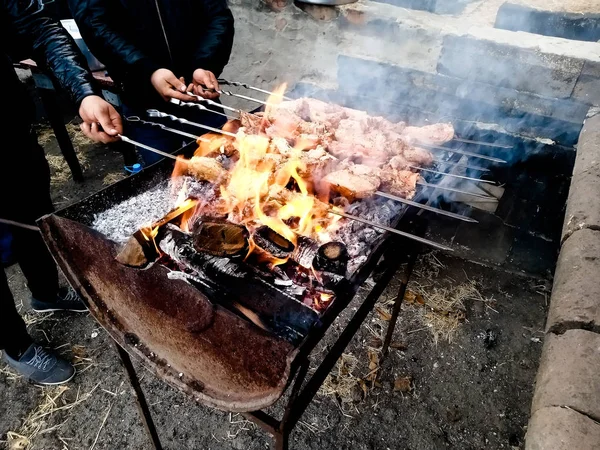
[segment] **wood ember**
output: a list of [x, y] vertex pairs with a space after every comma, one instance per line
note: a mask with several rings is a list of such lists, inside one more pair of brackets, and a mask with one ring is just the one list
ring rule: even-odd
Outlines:
[[346, 274], [347, 265], [349, 257], [346, 246], [340, 242], [330, 242], [322, 245], [319, 249], [315, 258], [314, 265], [315, 269], [322, 271], [327, 271], [342, 275]]
[[146, 266], [149, 262], [145, 254], [142, 246], [134, 236], [131, 236], [127, 242], [124, 247], [115, 258], [119, 263], [132, 267], [136, 267], [138, 268]]
[[294, 244], [267, 226], [262, 226], [254, 232], [253, 237], [254, 243], [260, 248], [277, 258], [282, 259], [289, 257], [294, 250]]
[[196, 250], [200, 252], [205, 252], [214, 256], [232, 256], [242, 254], [247, 248], [247, 232], [244, 226], [231, 223], [223, 219], [211, 218], [202, 218], [193, 233], [193, 245]]
[[310, 238], [299, 235], [296, 247], [292, 253], [290, 258], [294, 261], [300, 265], [305, 268], [311, 268], [313, 265], [313, 261], [317, 253], [319, 246], [317, 242]]

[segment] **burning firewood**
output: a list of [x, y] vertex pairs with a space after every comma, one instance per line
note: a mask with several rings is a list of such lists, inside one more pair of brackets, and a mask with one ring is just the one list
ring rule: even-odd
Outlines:
[[349, 258], [346, 246], [340, 242], [330, 242], [321, 246], [318, 250], [313, 264], [316, 269], [320, 271], [326, 271], [341, 275], [345, 275]]
[[247, 231], [245, 227], [231, 223], [223, 219], [207, 218], [201, 218], [196, 229], [193, 231], [193, 245], [196, 250], [200, 252], [205, 252], [214, 256], [232, 256], [244, 253], [247, 248]]
[[138, 268], [146, 266], [149, 262], [145, 254], [142, 246], [136, 237], [131, 236], [122, 250], [118, 254], [115, 258], [118, 262], [124, 265]]

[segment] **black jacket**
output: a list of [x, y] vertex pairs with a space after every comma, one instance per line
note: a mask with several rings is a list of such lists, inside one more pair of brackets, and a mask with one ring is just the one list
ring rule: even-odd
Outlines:
[[92, 52], [107, 68], [110, 76], [121, 85], [125, 102], [132, 106], [149, 105], [159, 100], [158, 95], [151, 87], [150, 75], [159, 68], [167, 68], [174, 72], [176, 76], [185, 78], [186, 83], [191, 82], [193, 71], [198, 68], [206, 69], [219, 76], [229, 59], [234, 36], [234, 20], [225, 0], [69, 0], [69, 5], [84, 40]]
[[58, 84], [68, 92], [73, 100], [78, 104], [87, 96], [94, 94], [101, 95], [100, 91], [94, 84], [93, 78], [87, 67], [85, 59], [69, 34], [62, 26], [46, 15], [41, 0], [2, 0], [2, 9], [0, 13], [0, 45], [2, 52], [0, 59], [0, 75], [2, 82], [2, 106], [6, 112], [2, 125], [12, 132], [12, 136], [29, 130], [33, 117], [33, 105], [29, 96], [23, 86], [19, 81], [13, 67], [13, 62], [29, 58], [33, 58], [41, 68], [46, 69]]

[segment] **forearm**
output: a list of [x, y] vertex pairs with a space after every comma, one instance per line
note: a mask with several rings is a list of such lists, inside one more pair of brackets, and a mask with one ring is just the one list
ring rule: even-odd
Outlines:
[[88, 68], [85, 59], [79, 50], [74, 41], [65, 29], [53, 20], [45, 16], [42, 6], [36, 1], [26, 4], [17, 0], [8, 0], [7, 5], [10, 16], [20, 38], [26, 42], [33, 50], [33, 57], [41, 67], [49, 70], [61, 87], [67, 91], [78, 105], [88, 95], [100, 95], [101, 91], [95, 84], [93, 77]]

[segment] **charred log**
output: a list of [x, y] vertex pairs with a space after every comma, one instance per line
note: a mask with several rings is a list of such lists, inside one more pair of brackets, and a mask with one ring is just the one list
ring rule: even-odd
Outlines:
[[345, 275], [349, 258], [346, 246], [340, 242], [330, 242], [321, 246], [318, 251], [314, 261], [314, 266], [316, 270], [331, 272], [340, 275]]
[[201, 220], [193, 234], [193, 245], [196, 251], [201, 252], [205, 252], [211, 255], [220, 257], [229, 256], [229, 257], [242, 254], [247, 250], [247, 232], [246, 228], [240, 225], [233, 224], [223, 219], [206, 218]]
[[192, 235], [185, 233], [174, 226], [170, 224], [165, 226], [159, 241], [159, 248], [181, 266], [197, 273], [201, 278], [206, 277], [215, 281], [222, 282], [230, 282], [236, 280], [246, 279], [250, 277], [250, 272], [246, 267], [228, 258], [214, 256], [196, 251], [193, 244], [193, 239]]
[[302, 266], [306, 268], [311, 268], [313, 265], [313, 261], [318, 251], [319, 247], [317, 242], [310, 238], [299, 235], [296, 246], [290, 257], [291, 260]]
[[294, 244], [267, 226], [262, 226], [255, 231], [253, 235], [253, 239], [256, 246], [277, 258], [283, 259], [289, 257], [293, 252], [295, 247]]
[[183, 269], [193, 272], [196, 276], [207, 283], [213, 292], [207, 294], [214, 301], [239, 311], [232, 303], [236, 302], [254, 312], [271, 331], [284, 338], [294, 342], [304, 337], [312, 325], [319, 319], [316, 312], [302, 304], [296, 299], [274, 286], [255, 276], [248, 266], [241, 261], [237, 262], [228, 258], [218, 257], [198, 252], [194, 248], [192, 235], [183, 232], [169, 223], [157, 238], [160, 249], [175, 261]]

